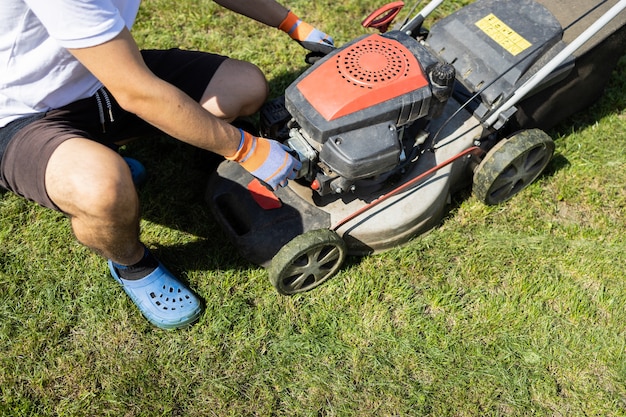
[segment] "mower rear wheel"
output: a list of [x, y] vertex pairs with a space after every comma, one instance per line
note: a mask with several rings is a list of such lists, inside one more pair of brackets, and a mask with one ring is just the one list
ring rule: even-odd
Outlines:
[[336, 274], [344, 261], [347, 253], [347, 247], [342, 238], [334, 231], [327, 229], [320, 229], [307, 232], [296, 237], [281, 248], [272, 260], [268, 270], [270, 280], [278, 292], [284, 295], [290, 295], [308, 291], [318, 286]]
[[474, 172], [473, 181], [473, 192], [476, 197], [487, 205], [493, 205], [501, 203], [511, 198], [529, 185], [540, 175], [551, 160], [555, 147], [554, 142], [550, 136], [538, 129], [521, 130], [508, 138], [500, 141], [489, 151]]

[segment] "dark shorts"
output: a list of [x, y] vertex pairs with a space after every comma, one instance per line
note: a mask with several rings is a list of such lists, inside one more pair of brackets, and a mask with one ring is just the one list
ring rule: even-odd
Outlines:
[[[45, 188], [45, 171], [51, 155], [60, 144], [66, 140], [79, 137], [90, 139], [116, 149], [116, 143], [132, 138], [157, 133], [156, 129], [133, 114], [124, 111], [106, 90], [100, 90], [96, 95], [48, 112], [19, 119], [0, 129], [0, 186], [30, 200], [55, 210], [59, 210], [49, 197]], [[164, 51], [154, 50], [142, 51], [143, 58], [150, 69], [159, 77], [176, 86], [198, 102], [221, 63], [228, 57], [208, 53], [173, 49]]]

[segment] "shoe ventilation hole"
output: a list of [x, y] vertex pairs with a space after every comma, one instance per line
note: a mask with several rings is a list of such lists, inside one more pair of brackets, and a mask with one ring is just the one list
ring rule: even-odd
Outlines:
[[357, 43], [338, 55], [336, 61], [339, 74], [343, 78], [348, 82], [358, 87], [372, 89], [381, 83], [387, 83], [401, 77], [405, 77], [409, 74], [410, 64], [407, 56], [404, 50], [400, 48], [394, 43], [378, 39], [367, 39], [363, 42]]
[[[168, 307], [165, 306], [164, 303], [181, 303], [182, 308], [182, 303], [189, 300], [190, 305], [192, 303], [191, 299], [189, 295], [185, 294], [177, 297], [165, 297], [164, 302], [157, 300], [155, 302], [156, 305], [160, 307], [163, 305], [163, 310], [168, 310]], [[162, 294], [157, 296], [153, 291], [149, 294], [152, 299], [158, 298], [163, 299], [164, 295]], [[181, 289], [177, 289], [177, 293], [182, 293]], [[175, 310], [175, 308], [171, 306], [170, 310]], [[170, 293], [173, 292], [173, 288], [170, 288]], [[165, 285], [162, 289], [166, 289]]]

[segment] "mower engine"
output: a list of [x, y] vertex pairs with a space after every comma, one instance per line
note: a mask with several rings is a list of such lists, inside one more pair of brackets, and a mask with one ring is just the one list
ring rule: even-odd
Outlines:
[[[380, 184], [415, 160], [425, 139], [425, 134], [420, 134], [427, 121], [439, 115], [451, 94], [456, 72], [451, 65], [443, 63], [415, 39], [402, 32], [395, 31], [382, 34], [365, 35], [334, 51], [312, 66], [286, 89], [284, 101], [288, 121], [283, 130], [287, 137], [282, 139], [296, 154], [304, 165], [298, 177], [310, 183], [310, 187], [322, 195], [343, 193], [374, 184]], [[268, 126], [268, 117], [262, 116], [263, 135], [279, 135], [277, 126]]]

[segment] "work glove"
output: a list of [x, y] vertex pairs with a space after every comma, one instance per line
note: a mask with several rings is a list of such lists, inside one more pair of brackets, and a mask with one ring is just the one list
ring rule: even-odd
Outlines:
[[241, 139], [239, 147], [237, 151], [234, 155], [225, 157], [226, 159], [235, 161], [254, 176], [266, 184], [273, 190], [286, 185], [289, 179], [294, 179], [298, 171], [301, 167], [301, 162], [288, 152], [289, 148], [277, 141], [254, 136], [249, 133], [239, 129], [241, 133]]
[[281, 30], [286, 33], [303, 47], [313, 53], [325, 55], [332, 51], [335, 47], [333, 38], [303, 21], [293, 13], [289, 11], [286, 17], [278, 27]]

